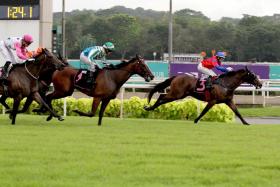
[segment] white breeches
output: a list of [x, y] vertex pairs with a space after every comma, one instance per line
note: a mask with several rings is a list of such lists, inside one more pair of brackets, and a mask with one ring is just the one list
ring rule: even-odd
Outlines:
[[198, 66], [198, 71], [204, 74], [205, 75], [212, 76], [216, 76], [216, 74], [213, 70], [203, 67], [202, 63], [199, 63]]
[[90, 66], [89, 70], [93, 72], [95, 72], [96, 68], [96, 63], [89, 60], [87, 56], [86, 56], [82, 53], [81, 52], [80, 59], [81, 61], [89, 65]]
[[0, 41], [0, 53], [3, 57], [5, 61], [9, 61], [13, 63], [11, 64], [21, 63], [25, 62], [24, 61], [18, 58], [16, 54], [16, 51], [15, 51], [11, 49], [6, 47], [4, 43], [4, 41]]

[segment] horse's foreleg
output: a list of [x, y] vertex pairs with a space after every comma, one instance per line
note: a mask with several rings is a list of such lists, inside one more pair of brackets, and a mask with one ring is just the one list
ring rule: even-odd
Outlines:
[[19, 105], [20, 105], [21, 98], [20, 97], [18, 98], [14, 98], [13, 108], [11, 113], [10, 116], [12, 119], [12, 125], [16, 124], [15, 123], [17, 113]]
[[100, 126], [101, 125], [104, 112], [107, 106], [110, 101], [110, 99], [104, 99], [106, 100], [102, 100], [101, 109], [100, 107], [99, 116], [98, 125]]
[[79, 115], [84, 116], [92, 117], [94, 116], [99, 105], [101, 100], [100, 98], [93, 98], [93, 100], [91, 112], [87, 113], [77, 110], [75, 110], [73, 111], [79, 114]]
[[43, 105], [45, 107], [50, 111], [51, 115], [57, 118], [58, 118], [58, 120], [62, 121], [63, 119], [62, 117], [55, 113], [52, 109], [42, 98], [38, 92], [35, 92], [33, 95], [33, 97], [38, 103]]
[[[52, 105], [52, 100], [54, 99], [58, 99], [68, 96], [69, 94], [67, 96], [67, 93], [61, 92], [59, 92], [55, 90], [55, 91], [51, 93], [46, 96], [46, 102], [48, 106], [52, 109], [53, 108]], [[50, 114], [47, 118], [47, 121], [51, 120], [53, 116], [53, 115], [51, 112]]]
[[178, 99], [179, 98], [175, 98], [171, 97], [167, 94], [160, 94], [160, 95], [156, 102], [153, 106], [147, 107], [149, 106], [145, 106], [144, 109], [147, 111], [153, 110], [159, 106], [163, 104], [165, 104], [169, 102], [171, 102]]
[[19, 113], [23, 113], [27, 111], [33, 100], [32, 96], [28, 96], [25, 103], [23, 108], [22, 109], [17, 112]]
[[196, 123], [210, 110], [215, 104], [215, 102], [211, 101], [209, 102], [208, 103], [199, 116], [200, 117], [197, 117], [194, 121], [194, 123]]
[[233, 112], [237, 115], [244, 125], [251, 125], [245, 121], [237, 109], [236, 105], [234, 104], [232, 100], [229, 101], [225, 103], [231, 108]]
[[[38, 108], [34, 109], [33, 108], [33, 112], [39, 113], [43, 113], [47, 111], [47, 108], [42, 105]], [[40, 95], [43, 100], [50, 106], [47, 102], [46, 93], [47, 92], [39, 92]]]

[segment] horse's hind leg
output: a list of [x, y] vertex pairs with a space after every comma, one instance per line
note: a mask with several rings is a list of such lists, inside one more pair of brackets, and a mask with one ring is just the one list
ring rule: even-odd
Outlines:
[[78, 110], [74, 110], [74, 112], [78, 113], [79, 115], [84, 116], [92, 117], [94, 116], [99, 105], [101, 100], [100, 98], [93, 98], [92, 108], [90, 113], [85, 113], [83, 112]]
[[216, 103], [212, 101], [211, 103], [211, 101], [209, 102], [208, 103], [199, 116], [200, 117], [197, 117], [194, 121], [194, 123], [196, 123], [210, 110], [215, 104]]
[[232, 100], [230, 100], [230, 101], [225, 103], [231, 108], [233, 112], [237, 115], [244, 125], [251, 125], [245, 121], [237, 109], [236, 105], [234, 104]]
[[2, 95], [0, 99], [0, 103], [7, 109], [10, 109], [10, 107], [6, 104], [5, 100], [6, 102], [7, 96]]
[[171, 102], [180, 98], [175, 98], [170, 96], [170, 94], [160, 94], [160, 95], [156, 102], [153, 106], [147, 107], [149, 106], [145, 106], [144, 109], [148, 111], [153, 110], [159, 106], [163, 104], [165, 104], [169, 102]]

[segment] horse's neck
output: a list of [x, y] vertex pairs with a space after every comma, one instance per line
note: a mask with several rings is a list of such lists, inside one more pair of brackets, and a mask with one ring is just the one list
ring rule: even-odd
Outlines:
[[121, 86], [134, 74], [131, 70], [131, 65], [128, 65], [126, 66], [116, 70], [111, 71], [111, 75], [113, 81], [114, 79], [114, 82]]
[[57, 70], [53, 69], [49, 69], [42, 71], [40, 74], [39, 79], [46, 82], [48, 84], [50, 84], [52, 80], [52, 77], [53, 73]]
[[225, 77], [221, 79], [224, 79], [224, 85], [231, 90], [235, 90], [238, 87], [243, 83], [244, 83], [243, 79], [241, 78], [245, 75], [241, 72], [240, 73], [236, 73], [236, 74], [230, 77]]
[[27, 67], [25, 67], [28, 74], [31, 73], [33, 76], [38, 77], [40, 73], [41, 69], [42, 71], [43, 63], [37, 62], [28, 62], [25, 66]]

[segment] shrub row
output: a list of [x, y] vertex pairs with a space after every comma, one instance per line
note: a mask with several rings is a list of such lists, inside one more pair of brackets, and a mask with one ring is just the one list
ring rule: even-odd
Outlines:
[[[137, 97], [131, 97], [130, 99], [124, 100], [123, 107], [123, 113], [124, 117], [131, 118], [142, 118], [165, 119], [171, 119], [175, 120], [179, 119], [188, 120], [194, 120], [198, 115], [198, 106], [201, 112], [206, 105], [207, 104], [203, 102], [198, 102], [197, 100], [190, 98], [175, 102], [168, 103], [159, 107], [152, 112], [146, 112], [143, 108], [147, 103], [146, 99], [141, 99]], [[224, 104], [215, 105], [201, 120], [210, 121], [229, 122], [233, 121], [235, 117], [233, 111]], [[72, 111], [76, 109], [80, 110], [84, 112], [88, 112], [91, 110], [92, 100], [91, 98], [84, 98], [76, 99], [72, 97], [66, 97], [67, 105], [67, 115], [73, 116], [78, 115]], [[121, 102], [119, 99], [115, 99], [110, 102], [105, 111], [104, 116], [111, 117], [120, 117], [120, 110]], [[52, 102], [54, 110], [58, 112], [61, 116], [63, 113], [64, 99], [59, 99]], [[33, 109], [39, 107], [37, 103], [33, 102], [30, 108], [26, 113], [31, 114]], [[12, 99], [8, 99], [7, 102], [10, 107], [12, 107]], [[25, 99], [20, 103], [20, 108], [24, 105]], [[151, 103], [155, 103], [155, 100], [152, 100]], [[1, 111], [3, 107], [2, 104], [0, 107]], [[99, 109], [98, 109], [96, 114], [98, 115]]]

